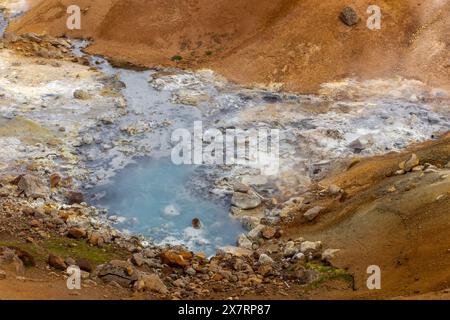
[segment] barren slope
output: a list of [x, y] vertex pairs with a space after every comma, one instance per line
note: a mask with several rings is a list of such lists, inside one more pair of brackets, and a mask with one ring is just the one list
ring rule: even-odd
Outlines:
[[[411, 151], [416, 152], [422, 163], [432, 163], [441, 168], [450, 160], [450, 135], [438, 142], [426, 143], [402, 154], [393, 153], [364, 160], [347, 171], [322, 181], [324, 186], [334, 183], [344, 188], [348, 198], [344, 201], [331, 197], [319, 197], [318, 202], [328, 209], [315, 223], [307, 223], [299, 216], [294, 224], [288, 226], [288, 236], [295, 237], [299, 235], [324, 241], [327, 246], [343, 249], [333, 262], [337, 266], [348, 269], [354, 274], [356, 291], [354, 297], [390, 298], [442, 291], [450, 286], [450, 237], [448, 230], [450, 223], [450, 169], [437, 170], [426, 173], [419, 171], [391, 177], [390, 173], [398, 169], [399, 162], [408, 158]], [[366, 287], [367, 269], [371, 264], [380, 266], [382, 273], [382, 290], [369, 291]]]
[[[426, 81], [432, 85], [448, 87], [450, 75], [449, 64], [449, 50], [450, 2], [445, 0], [420, 1], [416, 0], [378, 1], [383, 14], [381, 31], [371, 31], [366, 26], [368, 0], [343, 1], [331, 0], [318, 1], [308, 0], [191, 0], [187, 1], [175, 0], [98, 0], [33, 0], [41, 2], [10, 29], [22, 33], [27, 31], [92, 38], [96, 41], [89, 51], [146, 66], [162, 65], [167, 66], [174, 65], [197, 68], [210, 67], [231, 79], [245, 83], [285, 83], [285, 89], [306, 92], [315, 91], [321, 83], [355, 75], [368, 78], [402, 75]], [[66, 27], [66, 7], [74, 3], [79, 4], [83, 10], [82, 30], [69, 32]], [[356, 27], [348, 27], [339, 20], [339, 13], [345, 5], [352, 5], [363, 19]], [[184, 59], [180, 62], [172, 62], [171, 58], [177, 54]]]

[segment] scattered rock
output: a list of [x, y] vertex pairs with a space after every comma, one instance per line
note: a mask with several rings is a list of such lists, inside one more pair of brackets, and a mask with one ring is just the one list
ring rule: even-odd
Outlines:
[[419, 166], [414, 166], [416, 167], [412, 168], [412, 172], [419, 172], [424, 170], [425, 168], [425, 167], [421, 165], [417, 165]]
[[192, 227], [195, 229], [201, 229], [202, 225], [200, 219], [196, 218], [195, 217], [192, 221]]
[[301, 209], [303, 207], [304, 197], [294, 197], [285, 202], [279, 214], [280, 217], [283, 218], [289, 217], [290, 215], [294, 215], [298, 213]]
[[35, 33], [31, 32], [29, 33], [22, 34], [22, 38], [23, 38], [36, 43], [40, 43], [42, 42], [42, 38]]
[[80, 204], [84, 202], [84, 196], [82, 193], [78, 192], [68, 192], [66, 195], [67, 200], [69, 205], [78, 204]]
[[5, 247], [0, 247], [0, 267], [5, 270], [12, 270], [18, 274], [23, 274], [24, 272], [24, 265], [21, 259], [16, 255], [15, 250]]
[[4, 270], [0, 270], [0, 280], [5, 280], [6, 278], [6, 272]]
[[182, 288], [186, 287], [186, 285], [185, 281], [183, 281], [180, 277], [178, 280], [177, 278], [174, 282], [173, 280], [173, 285], [177, 287]]
[[89, 243], [94, 246], [99, 246], [99, 247], [103, 245], [104, 243], [104, 239], [102, 235], [100, 233], [96, 232], [92, 232], [92, 233], [89, 238]]
[[47, 198], [49, 193], [49, 189], [47, 185], [38, 177], [32, 175], [26, 174], [27, 175], [20, 176], [18, 181], [18, 185], [19, 191], [23, 192], [26, 197], [37, 199], [35, 198]]
[[162, 263], [171, 266], [176, 267], [180, 267], [184, 268], [188, 266], [189, 266], [189, 264], [188, 260], [192, 258], [193, 254], [190, 252], [177, 252], [172, 250], [168, 250], [161, 253], [160, 256]]
[[196, 271], [194, 268], [190, 267], [185, 270], [186, 274], [187, 274], [191, 276], [195, 276], [197, 272]]
[[271, 264], [265, 263], [267, 264], [263, 264], [258, 267], [258, 273], [263, 276], [265, 277], [271, 275], [273, 271], [273, 268]]
[[32, 267], [36, 266], [36, 263], [34, 257], [29, 253], [19, 248], [15, 247], [10, 247], [10, 249], [14, 250], [14, 251], [16, 255], [22, 262], [25, 267]]
[[97, 266], [95, 273], [103, 282], [109, 283], [114, 282], [118, 284], [122, 287], [131, 287], [138, 280], [138, 276], [135, 270], [132, 265], [125, 261], [118, 260], [114, 260], [109, 263]]
[[83, 135], [82, 139], [82, 143], [86, 145], [90, 145], [94, 143], [94, 137], [90, 134], [87, 133]]
[[298, 262], [304, 262], [306, 261], [306, 257], [303, 253], [299, 252], [295, 254], [292, 258], [293, 261]]
[[238, 257], [249, 257], [253, 255], [253, 252], [254, 251], [243, 248], [231, 246], [226, 246], [217, 250], [217, 255], [231, 254], [232, 255]]
[[247, 237], [251, 239], [255, 239], [255, 240], [261, 237], [262, 235], [262, 231], [265, 227], [264, 225], [260, 224], [259, 224], [250, 231], [248, 232]]
[[75, 239], [81, 239], [85, 238], [87, 234], [85, 230], [81, 228], [77, 227], [73, 227], [68, 230], [68, 236]]
[[136, 253], [132, 255], [131, 262], [135, 265], [139, 267], [141, 267], [144, 263], [144, 258], [142, 254], [140, 253]]
[[328, 193], [333, 196], [335, 196], [341, 194], [343, 190], [338, 186], [334, 184], [332, 184], [328, 186]]
[[331, 262], [331, 260], [335, 258], [336, 254], [341, 250], [339, 249], [327, 249], [322, 252], [322, 257], [321, 257], [323, 261]]
[[168, 294], [169, 291], [166, 286], [159, 277], [158, 275], [154, 274], [145, 274], [141, 276], [141, 280], [143, 281], [144, 285], [144, 289], [154, 292], [162, 294]]
[[252, 230], [259, 225], [260, 220], [258, 217], [248, 216], [244, 216], [240, 218], [243, 228], [249, 231]]
[[291, 257], [295, 255], [299, 250], [296, 246], [294, 241], [289, 241], [287, 242], [286, 242], [283, 253], [284, 257]]
[[231, 201], [232, 205], [244, 210], [247, 210], [256, 208], [260, 206], [262, 201], [261, 200], [257, 195], [238, 192], [235, 192], [232, 197]]
[[85, 259], [80, 259], [76, 261], [76, 265], [82, 270], [90, 273], [92, 272], [94, 268], [93, 268], [92, 264], [89, 260]]
[[273, 259], [266, 254], [261, 254], [259, 257], [258, 263], [259, 262], [261, 264], [271, 264], [275, 261]]
[[48, 263], [50, 266], [51, 267], [61, 271], [66, 270], [67, 267], [65, 262], [63, 258], [60, 257], [53, 254], [50, 254], [48, 258]]
[[60, 183], [62, 178], [61, 177], [59, 174], [55, 173], [50, 176], [50, 184], [51, 188], [55, 188], [59, 186]]
[[76, 266], [76, 262], [73, 258], [69, 257], [66, 257], [64, 260], [67, 266]]
[[321, 252], [320, 251], [322, 247], [322, 245], [321, 241], [312, 242], [310, 241], [305, 241], [301, 243], [300, 248], [300, 252], [301, 252], [306, 255], [312, 254], [314, 256]]
[[305, 218], [309, 221], [313, 221], [324, 209], [323, 207], [317, 206], [316, 207], [309, 209], [304, 215]]
[[232, 185], [234, 191], [236, 192], [243, 193], [247, 193], [251, 190], [249, 186], [240, 182], [234, 182]]
[[402, 169], [406, 172], [410, 172], [412, 169], [420, 164], [420, 161], [416, 154], [413, 153], [410, 157], [409, 159], [404, 162], [404, 168], [399, 167]]
[[364, 150], [368, 148], [374, 144], [372, 135], [366, 135], [361, 137], [360, 137], [349, 144], [349, 147], [356, 153], [360, 153]]
[[353, 8], [349, 7], [345, 7], [341, 12], [340, 14], [340, 18], [342, 22], [348, 26], [353, 26], [357, 24], [360, 20], [360, 19], [356, 12]]
[[75, 90], [73, 95], [75, 99], [82, 100], [87, 100], [91, 98], [90, 94], [84, 90], [78, 89], [79, 90]]
[[253, 244], [251, 240], [249, 240], [247, 236], [243, 234], [241, 234], [238, 238], [237, 243], [239, 247], [251, 250]]
[[276, 228], [268, 226], [266, 228], [265, 226], [263, 230], [262, 228], [261, 235], [266, 239], [272, 239], [275, 235], [277, 231]]

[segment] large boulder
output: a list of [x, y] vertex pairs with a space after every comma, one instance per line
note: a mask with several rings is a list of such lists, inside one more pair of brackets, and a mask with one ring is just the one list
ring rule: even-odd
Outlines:
[[86, 238], [87, 234], [86, 230], [82, 229], [84, 228], [77, 227], [73, 227], [68, 230], [68, 236], [71, 238], [77, 239], [81, 239]]
[[15, 251], [13, 249], [5, 247], [0, 247], [0, 268], [1, 268], [6, 271], [11, 271], [16, 273], [17, 274], [23, 274], [24, 272], [24, 265], [21, 259], [17, 256]]
[[252, 241], [248, 239], [248, 238], [245, 234], [241, 234], [238, 238], [237, 243], [239, 247], [251, 250], [253, 245]]
[[320, 255], [321, 253], [322, 244], [321, 241], [312, 242], [310, 241], [305, 241], [301, 243], [300, 248], [300, 252], [308, 256], [310, 255], [315, 256]]
[[97, 266], [95, 273], [100, 279], [107, 283], [114, 282], [118, 284], [123, 287], [129, 287], [133, 286], [138, 279], [138, 273], [131, 264], [125, 261], [118, 260], [114, 260], [109, 263]]
[[36, 199], [37, 198], [47, 198], [49, 194], [49, 188], [46, 183], [43, 182], [41, 178], [31, 175], [27, 174], [19, 177], [18, 184], [19, 191], [20, 191], [27, 197]]
[[260, 206], [262, 201], [261, 200], [257, 195], [253, 194], [244, 193], [238, 192], [234, 192], [231, 201], [232, 205], [241, 209], [246, 210], [252, 209], [256, 208]]
[[141, 275], [141, 280], [143, 289], [154, 292], [162, 294], [167, 294], [169, 291], [165, 285], [157, 274], [145, 274]]
[[193, 255], [192, 253], [187, 251], [181, 252], [180, 252], [173, 250], [166, 250], [168, 251], [163, 251], [160, 255], [161, 260], [163, 264], [166, 264], [173, 267], [179, 267], [184, 268], [190, 265], [189, 260], [192, 259]]
[[50, 254], [48, 258], [48, 262], [49, 266], [55, 269], [63, 271], [64, 270], [66, 270], [67, 266], [64, 259], [56, 255], [52, 254]]

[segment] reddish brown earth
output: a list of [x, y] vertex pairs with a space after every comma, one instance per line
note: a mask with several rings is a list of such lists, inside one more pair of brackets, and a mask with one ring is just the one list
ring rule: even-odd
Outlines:
[[[307, 223], [299, 216], [293, 224], [287, 225], [288, 235], [294, 238], [300, 235], [306, 238], [321, 240], [329, 247], [343, 248], [332, 264], [349, 270], [355, 277], [355, 286], [357, 290], [351, 296], [365, 298], [392, 298], [400, 296], [410, 296], [432, 292], [442, 292], [450, 287], [450, 235], [448, 231], [450, 224], [450, 168], [433, 173], [414, 172], [398, 176], [390, 176], [398, 168], [399, 162], [408, 158], [411, 152], [415, 152], [423, 163], [432, 163], [439, 167], [444, 166], [450, 159], [450, 134], [443, 139], [414, 147], [401, 154], [391, 154], [362, 160], [350, 169], [322, 181], [321, 185], [337, 184], [346, 191], [345, 202], [335, 197], [317, 196], [313, 201], [314, 205], [321, 204], [327, 209], [318, 220], [312, 223]], [[379, 265], [382, 271], [382, 290], [369, 291], [366, 287], [366, 268], [371, 265]], [[449, 299], [450, 295], [443, 294], [443, 298]]]
[[[247, 84], [259, 83], [264, 84], [284, 83], [284, 89], [305, 92], [316, 91], [322, 83], [350, 76], [365, 78], [388, 77], [396, 75], [419, 79], [432, 85], [449, 88], [450, 2], [446, 0], [403, 0], [393, 1], [381, 0], [377, 2], [382, 11], [382, 30], [372, 31], [366, 27], [367, 7], [373, 2], [368, 0], [345, 1], [341, 0], [214, 0], [167, 1], [163, 0], [34, 0], [35, 6], [26, 16], [12, 26], [10, 30], [20, 33], [31, 31], [59, 36], [64, 35], [75, 37], [92, 38], [94, 42], [89, 52], [144, 66], [174, 66], [192, 68], [211, 68], [230, 79]], [[82, 30], [70, 32], [66, 27], [66, 7], [76, 3], [83, 9]], [[340, 10], [347, 5], [352, 5], [362, 19], [356, 27], [345, 26], [339, 19]], [[184, 59], [180, 62], [172, 62], [171, 58], [178, 55]]]

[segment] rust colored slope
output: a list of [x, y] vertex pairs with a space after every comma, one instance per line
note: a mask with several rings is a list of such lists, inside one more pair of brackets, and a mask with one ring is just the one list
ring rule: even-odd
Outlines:
[[[27, 31], [92, 38], [96, 41], [89, 51], [142, 65], [151, 66], [159, 65], [197, 68], [210, 67], [231, 79], [244, 83], [285, 83], [285, 89], [306, 92], [315, 91], [321, 83], [353, 75], [369, 78], [388, 76], [399, 74], [428, 81], [433, 85], [448, 86], [450, 71], [448, 67], [450, 9], [448, 0], [421, 1], [417, 0], [377, 1], [383, 14], [381, 31], [371, 31], [366, 26], [368, 0], [345, 1], [341, 0], [190, 0], [186, 1], [178, 0], [43, 0], [23, 18], [12, 26], [10, 30], [22, 33]], [[78, 3], [83, 10], [82, 30], [70, 31], [66, 29], [66, 6]], [[338, 18], [343, 7], [351, 4], [363, 19], [356, 28], [345, 26]], [[174, 63], [170, 58], [176, 55], [183, 57], [183, 62]], [[431, 56], [427, 54], [430, 47], [434, 49]]]
[[[390, 298], [442, 291], [450, 286], [450, 235], [448, 231], [450, 224], [450, 169], [442, 169], [435, 173], [414, 172], [399, 176], [386, 177], [387, 173], [398, 169], [398, 163], [408, 157], [409, 153], [390, 154], [365, 160], [347, 171], [323, 181], [324, 185], [335, 183], [343, 187], [349, 195], [347, 201], [341, 202], [336, 199], [320, 197], [316, 200], [328, 210], [314, 223], [306, 223], [299, 217], [294, 224], [286, 226], [288, 237], [296, 238], [301, 235], [306, 238], [324, 241], [327, 247], [334, 247], [343, 249], [332, 263], [337, 266], [349, 269], [354, 276], [357, 290], [351, 297], [368, 298]], [[439, 141], [427, 143], [412, 149], [419, 157], [423, 163], [429, 162], [441, 167], [450, 160], [450, 134]], [[369, 291], [366, 287], [367, 269], [371, 264], [380, 266], [382, 273], [382, 290]]]

